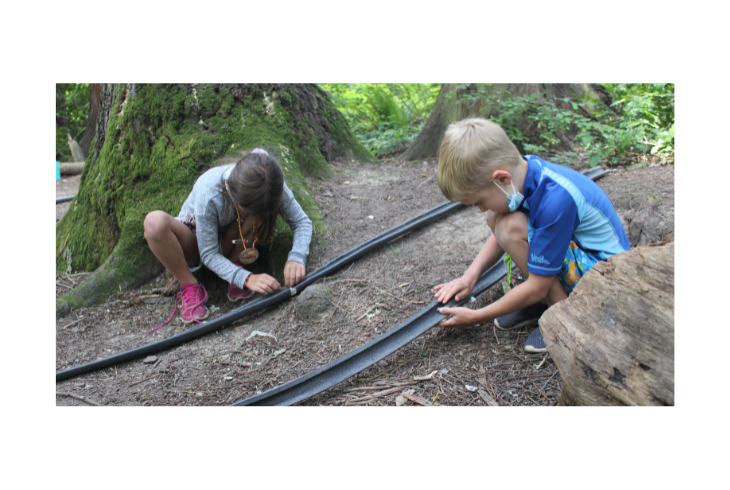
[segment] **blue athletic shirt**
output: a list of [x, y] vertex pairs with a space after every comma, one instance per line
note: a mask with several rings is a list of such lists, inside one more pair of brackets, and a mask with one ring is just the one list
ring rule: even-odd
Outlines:
[[520, 209], [528, 215], [528, 237], [530, 248], [527, 268], [529, 272], [547, 276], [556, 274], [560, 271], [571, 240], [575, 242], [582, 250], [601, 260], [630, 249], [629, 242], [620, 220], [612, 204], [602, 189], [589, 178], [569, 168], [546, 161], [534, 155], [525, 155], [528, 167], [523, 188], [524, 201]]

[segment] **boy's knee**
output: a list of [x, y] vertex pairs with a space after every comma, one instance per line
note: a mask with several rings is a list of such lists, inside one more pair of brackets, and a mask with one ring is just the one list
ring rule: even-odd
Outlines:
[[495, 219], [496, 222], [493, 231], [497, 238], [499, 244], [510, 243], [523, 240], [526, 241], [528, 232], [527, 221], [527, 217], [521, 212], [498, 215]]
[[488, 226], [494, 235], [495, 229], [496, 221], [498, 214], [490, 210], [489, 210], [485, 212], [485, 218]]
[[145, 216], [143, 227], [144, 227], [144, 233], [145, 239], [153, 239], [163, 233], [168, 225], [167, 220], [168, 214], [162, 211], [152, 211]]

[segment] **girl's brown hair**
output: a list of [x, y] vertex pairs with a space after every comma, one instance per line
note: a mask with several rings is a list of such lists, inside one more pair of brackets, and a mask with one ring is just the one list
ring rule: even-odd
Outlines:
[[245, 213], [254, 217], [259, 244], [270, 240], [279, 212], [279, 208], [283, 194], [284, 175], [277, 161], [272, 157], [262, 152], [247, 154], [237, 161], [227, 181], [229, 196]]

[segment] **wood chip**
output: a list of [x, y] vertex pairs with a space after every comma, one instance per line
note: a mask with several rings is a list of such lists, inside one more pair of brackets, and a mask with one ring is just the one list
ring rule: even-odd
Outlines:
[[402, 396], [420, 405], [425, 406], [432, 406], [432, 404], [424, 399], [416, 395], [412, 395], [404, 392]]
[[416, 377], [412, 378], [416, 381], [420, 381], [429, 380], [433, 378], [437, 373], [439, 371], [435, 370], [434, 371], [429, 374], [430, 375]]
[[480, 389], [479, 391], [478, 389], [478, 393], [483, 400], [490, 406], [499, 406], [499, 405], [491, 396], [486, 393], [486, 391]]

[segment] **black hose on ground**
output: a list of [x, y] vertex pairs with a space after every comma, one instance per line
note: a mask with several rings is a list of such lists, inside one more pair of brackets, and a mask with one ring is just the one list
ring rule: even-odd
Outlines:
[[478, 296], [498, 282], [508, 273], [504, 260], [500, 261], [483, 274], [477, 282], [470, 296], [457, 302], [451, 301], [445, 305], [433, 301], [429, 305], [390, 330], [353, 351], [312, 372], [260, 394], [232, 404], [232, 406], [288, 406], [303, 400], [332, 387], [374, 364], [417, 338], [448, 316], [438, 312], [438, 308], [460, 306], [469, 301], [472, 296]]
[[72, 199], [76, 196], [74, 195], [70, 196], [68, 196], [56, 198], [56, 204], [58, 204], [69, 201], [74, 200]]
[[212, 321], [203, 323], [160, 341], [122, 352], [56, 373], [56, 381], [62, 381], [80, 375], [153, 354], [207, 334], [240, 319], [258, 312], [292, 297], [319, 279], [334, 273], [368, 253], [412, 231], [464, 207], [461, 203], [448, 202], [438, 206], [382, 233], [358, 246], [310, 274], [294, 288], [283, 288], [273, 295], [261, 297]]

